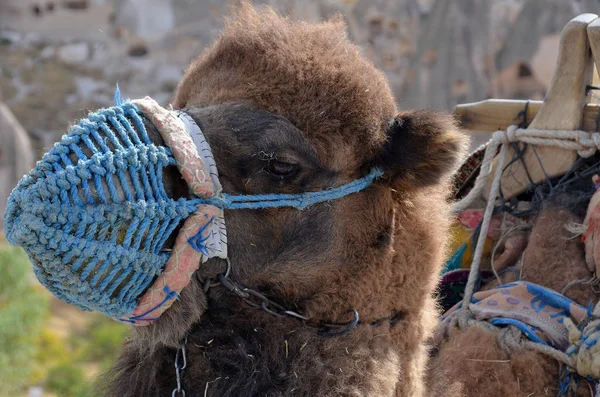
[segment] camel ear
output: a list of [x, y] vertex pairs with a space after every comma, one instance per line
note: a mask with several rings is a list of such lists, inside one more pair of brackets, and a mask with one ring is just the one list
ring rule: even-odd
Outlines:
[[453, 118], [448, 114], [429, 111], [410, 111], [399, 114], [391, 121], [386, 132], [387, 141], [383, 146], [376, 163], [385, 172], [383, 180], [389, 182], [394, 188], [407, 189], [423, 187], [442, 182], [455, 171], [459, 163], [465, 155], [468, 141], [467, 137], [460, 132]]

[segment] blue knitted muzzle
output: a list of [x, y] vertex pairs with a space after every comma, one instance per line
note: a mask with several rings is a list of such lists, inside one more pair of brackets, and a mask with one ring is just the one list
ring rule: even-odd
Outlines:
[[[383, 173], [375, 168], [369, 175], [338, 187], [322, 191], [296, 194], [231, 195], [219, 193], [211, 197], [194, 197], [190, 199], [171, 199], [166, 193], [162, 178], [165, 167], [177, 165], [171, 149], [151, 142], [143, 122], [143, 114], [135, 104], [126, 102], [88, 115], [69, 131], [17, 185], [9, 198], [5, 214], [5, 234], [11, 244], [23, 247], [28, 254], [40, 282], [60, 299], [86, 310], [97, 310], [117, 319], [129, 317], [136, 308], [142, 295], [164, 270], [171, 253], [162, 251], [164, 244], [177, 227], [202, 205], [211, 205], [223, 209], [257, 209], [279, 207], [307, 208], [313, 204], [339, 198], [362, 190]], [[203, 251], [197, 235], [188, 240], [195, 249]], [[178, 294], [165, 287], [165, 296], [175, 299]], [[208, 255], [202, 251], [204, 261]], [[143, 320], [155, 321], [154, 317]]]

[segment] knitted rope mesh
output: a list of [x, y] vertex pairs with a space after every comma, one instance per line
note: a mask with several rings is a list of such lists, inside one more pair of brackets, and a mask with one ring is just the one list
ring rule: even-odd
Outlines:
[[169, 253], [160, 251], [175, 228], [196, 208], [182, 199], [175, 200], [167, 196], [162, 178], [165, 167], [174, 166], [175, 161], [169, 148], [155, 145], [151, 142], [138, 109], [131, 102], [92, 113], [78, 124], [53, 147], [27, 176], [23, 178], [11, 194], [5, 214], [5, 233], [10, 243], [24, 248], [33, 263], [35, 273], [41, 283], [58, 297], [67, 302], [88, 310], [99, 310], [115, 318], [131, 313], [136, 307], [136, 300], [160, 273], [168, 260]]

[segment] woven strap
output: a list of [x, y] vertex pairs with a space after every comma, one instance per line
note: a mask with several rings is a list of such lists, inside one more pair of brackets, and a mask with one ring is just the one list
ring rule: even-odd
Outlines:
[[[170, 257], [163, 271], [143, 295], [131, 316], [117, 320], [139, 326], [147, 325], [157, 320], [162, 313], [170, 307], [181, 292], [189, 283], [191, 276], [201, 263], [212, 257], [227, 258], [225, 226], [223, 219], [223, 210], [209, 204], [199, 204], [196, 211], [186, 219], [177, 237]], [[158, 130], [175, 157], [179, 171], [194, 195], [201, 198], [214, 197], [216, 192], [220, 192], [220, 184], [210, 149], [207, 144], [202, 147], [205, 151], [208, 147], [208, 152], [202, 156], [198, 153], [202, 146], [197, 147], [186, 128], [186, 123], [194, 123], [190, 116], [185, 122], [181, 119], [182, 112], [175, 113], [163, 108], [150, 97], [132, 101]], [[203, 140], [198, 134], [199, 128], [195, 133], [198, 139]]]

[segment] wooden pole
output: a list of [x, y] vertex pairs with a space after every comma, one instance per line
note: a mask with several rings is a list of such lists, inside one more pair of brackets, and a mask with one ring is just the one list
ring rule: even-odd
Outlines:
[[[524, 112], [527, 107], [526, 125], [530, 125], [533, 120], [539, 111], [543, 101], [509, 100], [490, 99], [478, 102], [458, 105], [455, 108], [454, 112], [461, 125], [462, 129], [475, 134], [493, 132], [499, 130], [504, 130], [511, 125], [519, 125], [523, 120]], [[590, 132], [600, 132], [600, 104], [587, 104], [583, 111], [583, 115], [582, 130]]]

